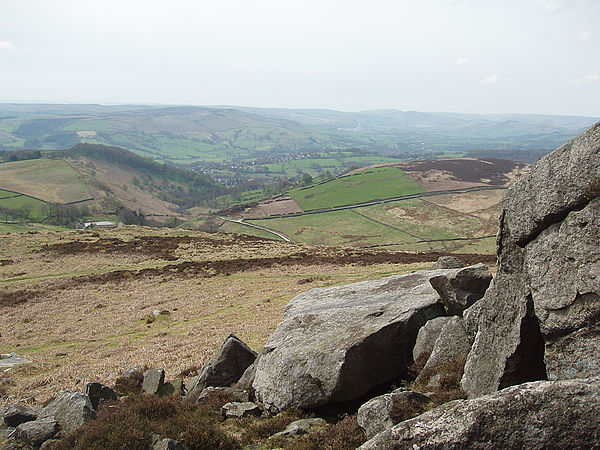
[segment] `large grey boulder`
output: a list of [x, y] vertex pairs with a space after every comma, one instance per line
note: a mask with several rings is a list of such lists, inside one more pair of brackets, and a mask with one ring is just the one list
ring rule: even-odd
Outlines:
[[507, 388], [496, 393], [469, 400], [458, 400], [447, 403], [410, 420], [398, 424], [389, 430], [382, 432], [359, 448], [363, 450], [398, 448], [457, 449], [495, 449], [518, 448], [536, 449], [557, 448], [597, 448], [600, 423], [600, 377], [591, 379], [569, 380], [554, 382], [545, 381], [533, 382]]
[[273, 412], [289, 408], [315, 408], [329, 403], [352, 400], [366, 393], [375, 386], [395, 379], [406, 371], [418, 331], [427, 321], [445, 313], [439, 295], [429, 282], [431, 278], [453, 272], [450, 270], [429, 270], [406, 275], [394, 276], [374, 281], [366, 281], [343, 286], [313, 289], [294, 297], [286, 307], [283, 320], [269, 339], [257, 361], [253, 385], [257, 399]]
[[66, 390], [60, 392], [55, 399], [42, 410], [38, 418], [40, 420], [48, 418], [56, 420], [60, 426], [61, 430], [67, 433], [74, 431], [82, 426], [89, 421], [97, 418], [92, 404], [88, 396], [79, 392], [71, 392]]
[[256, 360], [256, 353], [251, 349], [234, 334], [230, 334], [224, 342], [215, 358], [205, 365], [202, 369], [193, 388], [189, 391], [188, 396], [194, 399], [208, 386], [218, 387], [221, 386], [229, 386], [239, 380], [246, 370]]
[[428, 358], [430, 356], [436, 341], [443, 327], [452, 318], [448, 316], [441, 316], [430, 320], [422, 327], [419, 329], [414, 347], [412, 353], [414, 361], [418, 361], [424, 358]]
[[499, 260], [498, 274], [483, 298], [464, 314], [467, 333], [474, 336], [474, 343], [466, 365], [462, 385], [469, 397], [483, 395], [514, 384], [546, 378], [556, 380], [600, 374], [600, 353], [595, 350], [600, 342], [600, 332], [597, 322], [600, 317], [600, 164], [600, 122], [583, 134], [540, 160], [528, 174], [509, 188], [504, 200], [497, 243]]
[[399, 389], [390, 393], [375, 397], [364, 404], [359, 408], [357, 415], [357, 420], [359, 425], [365, 432], [367, 438], [371, 438], [381, 432], [392, 427], [396, 423], [416, 416], [422, 413], [429, 403], [430, 399], [425, 395], [415, 392]]

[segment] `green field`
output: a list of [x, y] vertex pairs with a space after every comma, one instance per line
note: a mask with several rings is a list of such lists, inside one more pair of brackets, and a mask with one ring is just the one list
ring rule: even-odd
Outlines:
[[[242, 234], [278, 240], [281, 240], [281, 238], [273, 234], [266, 231], [238, 224], [231, 222], [226, 222], [219, 228], [219, 232], [227, 233], [231, 233]], [[258, 223], [258, 225], [265, 226], [264, 224]]]
[[46, 204], [42, 201], [25, 196], [2, 190], [0, 190], [0, 208], [17, 210], [20, 209], [25, 208], [29, 210], [29, 220], [42, 220], [45, 216]]
[[337, 178], [331, 181], [305, 188], [294, 189], [288, 193], [305, 211], [324, 208], [348, 205], [380, 199], [390, 198], [423, 192], [422, 188], [405, 173], [395, 167], [383, 167], [370, 169]]
[[66, 161], [40, 158], [31, 160], [0, 163], [0, 189], [6, 189], [26, 194], [39, 199], [49, 202], [66, 203], [80, 200], [91, 197], [89, 188], [85, 184], [82, 176]]

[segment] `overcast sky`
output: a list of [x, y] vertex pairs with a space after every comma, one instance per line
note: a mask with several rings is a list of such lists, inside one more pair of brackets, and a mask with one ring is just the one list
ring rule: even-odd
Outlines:
[[188, 0], [0, 0], [0, 102], [151, 103], [155, 104], [234, 105], [278, 107], [320, 107], [350, 111], [389, 108], [424, 111], [543, 113], [600, 116], [600, 0]]

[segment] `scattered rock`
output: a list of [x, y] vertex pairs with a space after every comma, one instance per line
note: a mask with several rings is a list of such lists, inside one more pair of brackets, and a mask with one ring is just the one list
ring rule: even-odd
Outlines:
[[28, 364], [32, 362], [32, 361], [13, 352], [6, 354], [0, 354], [0, 369], [10, 368], [19, 365]]
[[24, 423], [15, 428], [15, 438], [33, 447], [38, 448], [42, 443], [55, 436], [59, 428], [57, 421], [49, 417], [41, 419]]
[[223, 394], [232, 399], [232, 401], [239, 402], [250, 402], [250, 396], [247, 390], [231, 387], [206, 387], [200, 394], [196, 402], [201, 402], [206, 399], [214, 395]]
[[184, 386], [186, 394], [187, 395], [193, 389], [196, 384], [198, 380], [198, 376], [195, 376], [190, 378], [184, 382]]
[[286, 429], [271, 436], [269, 439], [274, 438], [287, 438], [307, 434], [311, 432], [313, 428], [318, 428], [326, 426], [326, 421], [321, 418], [309, 418], [307, 419], [301, 419], [293, 422], [288, 425]]
[[432, 269], [455, 269], [464, 267], [464, 264], [457, 258], [453, 256], [440, 256], [437, 261], [432, 267]]
[[420, 272], [342, 286], [312, 289], [295, 297], [287, 306], [283, 320], [269, 339], [257, 362], [255, 379], [253, 385], [257, 398], [271, 412], [291, 408], [314, 408], [332, 402], [353, 400], [366, 393], [375, 386], [391, 381], [406, 372], [418, 331], [429, 319], [445, 314], [440, 298], [429, 282], [431, 278], [449, 272], [442, 270]]
[[112, 389], [100, 383], [94, 382], [90, 382], [85, 384], [84, 389], [84, 393], [89, 397], [91, 402], [94, 409], [97, 410], [99, 406], [104, 400], [110, 400], [117, 401], [117, 396], [116, 392]]
[[451, 317], [445, 316], [441, 316], [430, 320], [422, 327], [419, 329], [414, 347], [412, 353], [414, 361], [418, 361], [426, 356], [427, 358], [431, 353], [435, 343], [445, 324], [449, 321]]
[[42, 410], [39, 416], [38, 420], [49, 418], [56, 420], [64, 432], [69, 433], [79, 428], [89, 421], [96, 418], [96, 414], [92, 405], [90, 398], [86, 395], [79, 392], [71, 392], [66, 390], [60, 392], [55, 399]]
[[447, 403], [410, 420], [402, 422], [376, 436], [359, 448], [363, 450], [398, 448], [456, 449], [463, 448], [491, 448], [495, 449], [518, 448], [596, 448], [598, 444], [598, 429], [600, 425], [600, 377], [595, 378], [552, 382], [545, 381], [533, 382], [507, 388], [496, 393], [470, 400], [458, 400]]
[[0, 416], [3, 417], [5, 425], [12, 427], [16, 427], [21, 424], [27, 422], [31, 421], [36, 420], [38, 416], [40, 411], [36, 408], [29, 407], [21, 404], [8, 407]]
[[440, 275], [430, 278], [430, 283], [439, 294], [448, 315], [462, 315], [463, 311], [482, 298], [492, 279], [492, 275], [485, 264], [478, 264], [466, 268], [456, 269]]
[[160, 368], [154, 368], [148, 370], [144, 375], [142, 386], [142, 392], [149, 394], [157, 394], [164, 383], [164, 378], [165, 376], [164, 369]]
[[357, 417], [358, 423], [365, 432], [368, 439], [389, 428], [399, 422], [416, 416], [422, 413], [429, 402], [429, 398], [422, 394], [410, 391], [399, 389], [389, 393], [373, 398], [361, 406], [358, 411]]
[[205, 365], [202, 369], [195, 385], [187, 395], [193, 399], [199, 395], [203, 389], [209, 386], [228, 386], [238, 381], [245, 371], [256, 359], [256, 353], [238, 338], [234, 334], [230, 334], [224, 342], [215, 358]]
[[249, 402], [230, 402], [225, 404], [222, 408], [222, 413], [225, 418], [239, 418], [244, 417], [250, 415], [256, 416], [260, 416], [262, 412], [260, 408], [255, 403]]
[[462, 384], [469, 397], [477, 397], [514, 384], [547, 378], [556, 380], [600, 374], [600, 353], [594, 350], [600, 343], [600, 328], [596, 323], [600, 315], [600, 253], [598, 249], [600, 230], [600, 122], [582, 135], [541, 159], [530, 172], [509, 188], [504, 200], [497, 243], [499, 266], [496, 278], [475, 312], [465, 315], [468, 330], [477, 330], [473, 347], [466, 364]]

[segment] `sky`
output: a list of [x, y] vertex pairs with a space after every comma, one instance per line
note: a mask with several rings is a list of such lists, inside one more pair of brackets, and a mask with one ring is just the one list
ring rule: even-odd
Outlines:
[[169, 0], [0, 0], [0, 102], [177, 104], [196, 105], [236, 105], [264, 107], [325, 108], [349, 111], [380, 109], [482, 113], [531, 113], [600, 116], [600, 0]]

